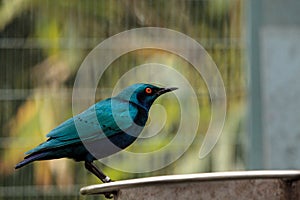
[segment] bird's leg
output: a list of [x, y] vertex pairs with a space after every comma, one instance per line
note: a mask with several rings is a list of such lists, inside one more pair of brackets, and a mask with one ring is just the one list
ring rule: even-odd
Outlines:
[[[89, 171], [95, 175], [104, 183], [106, 183], [111, 182], [111, 179], [107, 176], [99, 169], [96, 166], [96, 165], [91, 162], [85, 161], [85, 168]], [[105, 197], [109, 199], [113, 198], [113, 194], [111, 193], [104, 193]]]
[[110, 177], [106, 176], [101, 170], [96, 167], [96, 165], [91, 162], [85, 161], [85, 168], [89, 171], [95, 175], [104, 183], [106, 183], [111, 182], [111, 181]]

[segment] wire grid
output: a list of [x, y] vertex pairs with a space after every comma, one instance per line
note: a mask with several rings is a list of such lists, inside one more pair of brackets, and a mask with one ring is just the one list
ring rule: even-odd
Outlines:
[[[200, 42], [216, 62], [224, 80], [228, 101], [229, 110], [235, 106], [244, 111], [246, 94], [245, 86], [243, 22], [244, 0], [217, 1], [196, 0], [180, 1], [125, 1], [121, 3], [117, 1], [49, 1], [24, 1], [14, 7], [10, 1], [0, 1], [0, 12], [7, 8], [12, 13], [11, 18], [1, 20], [5, 25], [0, 31], [0, 126], [0, 150], [1, 154], [0, 199], [97, 199], [102, 197], [83, 197], [79, 195], [79, 187], [98, 182], [85, 171], [82, 164], [74, 164], [71, 160], [62, 165], [74, 178], [66, 183], [60, 179], [68, 179], [57, 172], [54, 162], [42, 170], [37, 170], [34, 164], [16, 172], [7, 165], [7, 158], [16, 155], [8, 152], [13, 142], [17, 141], [18, 148], [25, 149], [32, 145], [34, 138], [21, 138], [12, 131], [12, 125], [22, 116], [26, 118], [25, 105], [31, 102], [39, 101], [47, 103], [47, 99], [52, 99], [48, 104], [55, 102], [56, 108], [51, 115], [57, 118], [56, 124], [71, 113], [60, 113], [60, 108], [71, 104], [72, 88], [76, 70], [88, 52], [106, 38], [119, 32], [136, 27], [157, 26], [169, 28], [185, 33]], [[235, 132], [232, 136], [234, 148], [230, 150], [239, 152], [233, 152], [235, 163], [242, 163], [244, 142]], [[97, 91], [97, 97], [102, 98], [111, 95], [112, 88], [105, 86], [105, 80], [102, 88]], [[204, 171], [211, 171], [218, 168], [213, 156], [211, 156]], [[61, 62], [66, 62], [61, 65], [70, 67], [57, 72], [49, 70], [53, 64], [59, 67]], [[49, 174], [47, 178], [40, 180], [35, 177], [43, 174]], [[209, 100], [200, 101], [201, 106], [209, 106]], [[197, 96], [208, 96], [207, 92], [198, 91]], [[113, 74], [109, 74], [107, 79], [112, 78]], [[171, 172], [162, 170], [162, 174]], [[242, 117], [238, 123], [244, 122]], [[137, 177], [142, 175], [137, 174], [132, 176]], [[243, 132], [243, 128], [236, 131]], [[65, 78], [62, 74], [68, 74]], [[15, 156], [20, 158], [20, 154]]]

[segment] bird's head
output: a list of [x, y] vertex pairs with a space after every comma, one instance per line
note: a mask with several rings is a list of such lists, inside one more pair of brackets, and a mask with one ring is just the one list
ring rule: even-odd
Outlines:
[[156, 99], [161, 95], [168, 92], [178, 89], [174, 87], [170, 88], [163, 88], [152, 85], [151, 84], [139, 83], [140, 84], [135, 84], [128, 87], [123, 90], [116, 96], [117, 98], [129, 101], [135, 103], [144, 107], [149, 110], [151, 106], [155, 100]]

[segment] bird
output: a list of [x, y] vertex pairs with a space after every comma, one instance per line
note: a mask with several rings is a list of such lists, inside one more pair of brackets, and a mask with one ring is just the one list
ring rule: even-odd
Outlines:
[[165, 88], [146, 83], [136, 83], [124, 89], [115, 96], [103, 100], [98, 102], [79, 114], [65, 121], [49, 132], [46, 136], [47, 140], [34, 148], [26, 152], [24, 159], [15, 166], [15, 170], [35, 161], [50, 160], [54, 159], [67, 158], [72, 159], [79, 162], [83, 161], [86, 169], [100, 179], [103, 183], [107, 183], [111, 181], [110, 177], [106, 175], [95, 165], [93, 161], [103, 158], [118, 152], [130, 146], [137, 138], [145, 126], [148, 119], [149, 111], [154, 101], [161, 95], [179, 88], [173, 87]]

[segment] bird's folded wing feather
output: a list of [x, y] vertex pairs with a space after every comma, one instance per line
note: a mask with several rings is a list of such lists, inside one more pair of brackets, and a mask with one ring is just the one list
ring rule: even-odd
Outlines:
[[[132, 126], [134, 117], [137, 115], [138, 110], [127, 102], [115, 102], [113, 105], [113, 110], [115, 114], [113, 114], [111, 106], [111, 101], [118, 101], [114, 100], [107, 99], [91, 107], [85, 111], [69, 119], [58, 126], [51, 131], [47, 134], [48, 140], [30, 151], [26, 152], [26, 154], [31, 154], [36, 152], [60, 147], [64, 146], [78, 143], [82, 141], [92, 141], [105, 138], [121, 132], [131, 127]], [[129, 111], [129, 106], [131, 107], [130, 112]]]

